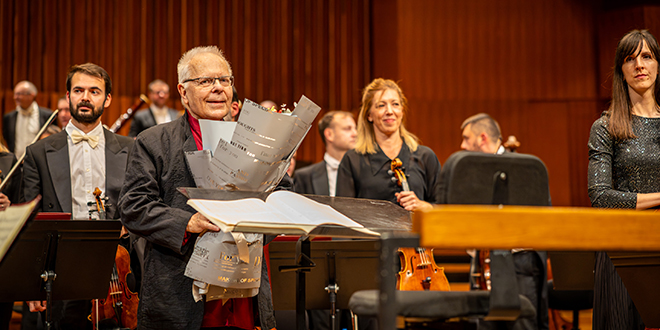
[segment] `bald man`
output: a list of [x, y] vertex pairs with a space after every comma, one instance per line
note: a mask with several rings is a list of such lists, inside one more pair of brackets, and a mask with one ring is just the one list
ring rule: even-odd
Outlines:
[[33, 141], [40, 129], [46, 122], [52, 113], [50, 109], [39, 107], [36, 102], [37, 90], [35, 85], [28, 81], [22, 81], [17, 83], [14, 89], [14, 100], [16, 104], [16, 109], [3, 116], [3, 136], [7, 144], [7, 148], [19, 158], [25, 153], [25, 148]]

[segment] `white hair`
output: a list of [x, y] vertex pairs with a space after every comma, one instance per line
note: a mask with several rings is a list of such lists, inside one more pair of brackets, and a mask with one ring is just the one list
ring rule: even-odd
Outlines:
[[222, 51], [216, 46], [200, 46], [191, 49], [183, 54], [177, 66], [178, 82], [181, 84], [186, 80], [190, 78], [190, 73], [191, 69], [190, 64], [191, 60], [196, 56], [200, 54], [209, 53], [219, 56], [226, 64], [229, 72], [229, 75], [233, 75], [231, 67], [229, 63], [225, 57]]

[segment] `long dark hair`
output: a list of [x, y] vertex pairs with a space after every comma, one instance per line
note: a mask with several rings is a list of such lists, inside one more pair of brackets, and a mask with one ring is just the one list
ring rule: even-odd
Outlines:
[[[660, 48], [656, 39], [648, 30], [634, 30], [627, 33], [619, 42], [616, 51], [613, 72], [613, 89], [612, 101], [608, 111], [609, 120], [608, 131], [616, 140], [623, 140], [635, 138], [632, 128], [632, 104], [628, 89], [628, 85], [624, 77], [622, 67], [626, 58], [631, 55], [635, 55], [635, 52], [643, 46], [645, 41], [657, 62], [660, 57]], [[660, 84], [656, 78], [654, 94], [656, 100], [660, 99]]]

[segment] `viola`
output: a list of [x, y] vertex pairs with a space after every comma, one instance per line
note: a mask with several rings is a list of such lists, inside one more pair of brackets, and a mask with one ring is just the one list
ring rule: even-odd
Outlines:
[[[397, 289], [404, 291], [449, 291], [450, 287], [443, 268], [437, 266], [433, 257], [432, 250], [428, 250], [424, 248], [399, 248], [398, 250], [401, 263], [401, 270], [397, 275]], [[398, 184], [405, 191], [410, 191], [407, 179], [403, 170], [403, 165], [400, 159], [396, 158], [391, 161], [391, 171]]]
[[[115, 258], [115, 263], [111, 277], [109, 291], [106, 299], [96, 299], [92, 300], [92, 312], [89, 317], [95, 330], [100, 328], [107, 329], [124, 328], [137, 329], [137, 312], [139, 301], [138, 295], [130, 290], [127, 284], [127, 278], [131, 274], [130, 263], [130, 255], [127, 249], [119, 243]], [[95, 196], [96, 211], [99, 215], [99, 219], [105, 218], [105, 206], [101, 197], [102, 192], [97, 186], [92, 194]]]
[[137, 311], [139, 300], [137, 293], [131, 292], [127, 285], [127, 278], [131, 272], [130, 269], [130, 255], [124, 246], [118, 245], [113, 272], [111, 276], [109, 292], [106, 299], [96, 299], [92, 301], [92, 312], [90, 316], [94, 329], [107, 328], [122, 328], [137, 329]]

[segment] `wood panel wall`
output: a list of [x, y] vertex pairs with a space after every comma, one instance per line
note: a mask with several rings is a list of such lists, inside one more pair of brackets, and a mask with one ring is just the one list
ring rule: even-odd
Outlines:
[[[549, 172], [551, 193], [554, 205], [589, 206], [586, 173], [588, 161], [587, 141], [591, 124], [606, 107], [611, 92], [604, 92], [602, 86], [611, 67], [616, 41], [631, 28], [642, 28], [658, 17], [653, 7], [626, 8], [604, 11], [599, 1], [553, 0], [528, 1], [522, 0], [491, 1], [487, 0], [464, 1], [460, 0], [426, 1], [385, 0], [373, 3], [373, 76], [385, 77], [399, 81], [410, 102], [411, 112], [407, 127], [436, 152], [441, 162], [460, 149], [462, 121], [471, 115], [481, 112], [489, 113], [500, 122], [504, 138], [514, 134], [522, 143], [520, 152], [533, 154], [544, 160]], [[599, 48], [604, 39], [615, 41]], [[387, 18], [388, 24], [377, 24]]]
[[[233, 68], [239, 96], [259, 102], [268, 99], [291, 106], [304, 94], [321, 106], [324, 110], [353, 110], [359, 104], [360, 90], [370, 79], [369, 0], [294, 1], [290, 0], [233, 0], [229, 1], [185, 0], [119, 0], [113, 1], [75, 0], [8, 0], [0, 2], [0, 82], [2, 114], [11, 111], [15, 106], [12, 93], [13, 85], [22, 80], [31, 80], [39, 89], [38, 101], [39, 105], [55, 108], [57, 99], [64, 94], [67, 69], [74, 64], [93, 62], [105, 68], [113, 80], [113, 103], [103, 116], [104, 123], [111, 124], [146, 91], [148, 83], [157, 78], [165, 80], [171, 87], [171, 106], [182, 109], [176, 89], [176, 65], [181, 55], [190, 48], [201, 45], [216, 45], [224, 51]], [[299, 151], [303, 159], [321, 159], [324, 150], [317, 133], [313, 129]], [[127, 125], [119, 133], [128, 134]]]
[[[589, 206], [586, 190], [587, 140], [591, 124], [607, 106], [610, 95], [608, 77], [617, 40], [631, 28], [647, 28], [659, 33], [660, 7], [647, 5], [617, 6], [598, 0], [412, 0], [311, 0], [126, 0], [104, 1], [82, 0], [8, 0], [0, 2], [0, 104], [3, 114], [15, 108], [11, 93], [15, 82], [28, 79], [39, 87], [38, 103], [53, 108], [58, 97], [64, 93], [66, 69], [73, 64], [93, 61], [107, 69], [114, 82], [114, 103], [104, 115], [104, 123], [111, 123], [128, 108], [156, 77], [171, 83], [171, 106], [182, 109], [175, 89], [177, 61], [183, 52], [197, 45], [218, 45], [232, 64], [240, 97], [258, 101], [269, 99], [290, 105], [304, 93], [327, 111], [339, 109], [357, 112], [361, 89], [376, 76], [399, 80], [413, 110], [406, 126], [435, 151], [442, 163], [460, 147], [460, 124], [467, 116], [486, 111], [499, 121], [505, 137], [513, 133], [523, 143], [520, 152], [538, 155], [548, 166], [554, 205]], [[299, 160], [311, 162], [321, 161], [324, 149], [314, 127], [299, 150]]]

